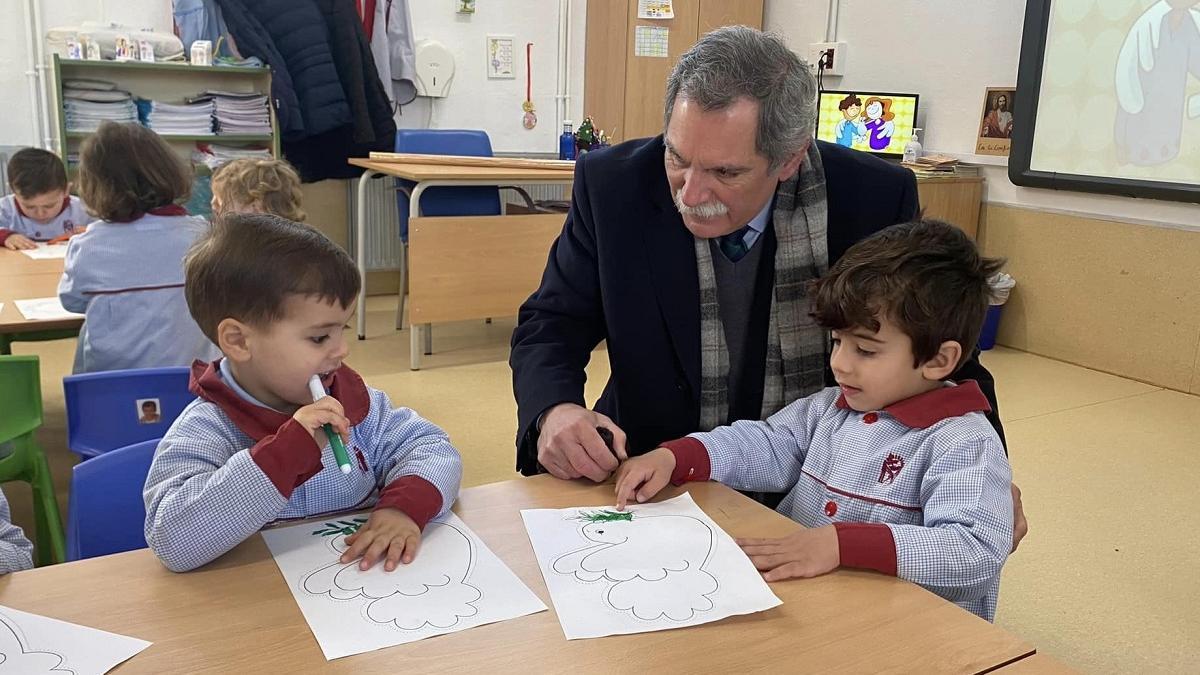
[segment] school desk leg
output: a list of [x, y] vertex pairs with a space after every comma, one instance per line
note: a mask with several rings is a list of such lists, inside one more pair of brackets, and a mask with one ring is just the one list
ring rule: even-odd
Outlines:
[[355, 227], [356, 263], [360, 279], [360, 286], [357, 305], [357, 332], [359, 340], [366, 340], [366, 250], [367, 198], [368, 181], [377, 173], [370, 170], [364, 170], [358, 182], [357, 196], [358, 200]]
[[418, 324], [411, 321], [411, 318], [409, 322], [410, 334], [410, 369], [415, 371], [420, 369], [422, 351], [422, 333], [426, 324]]

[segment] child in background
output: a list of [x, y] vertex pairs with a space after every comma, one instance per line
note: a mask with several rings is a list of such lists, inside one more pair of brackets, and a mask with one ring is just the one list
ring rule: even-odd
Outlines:
[[978, 339], [990, 294], [988, 278], [1000, 268], [1000, 261], [981, 257], [972, 241], [958, 228], [936, 221], [918, 221], [890, 227], [852, 246], [825, 276], [811, 284], [813, 316], [833, 333], [830, 367], [839, 385], [791, 403], [764, 421], [743, 421], [666, 443], [646, 455], [628, 460], [617, 470], [617, 508], [631, 500], [646, 501], [670, 482], [716, 480], [743, 491], [790, 491], [777, 510], [803, 525], [792, 536], [738, 541], [768, 581], [821, 575], [842, 566], [871, 569], [912, 581], [989, 621], [994, 619], [1001, 569], [1012, 546], [1013, 512], [1010, 469], [1002, 443], [983, 413], [991, 409], [975, 381], [946, 382], [969, 356]]
[[33, 545], [25, 536], [22, 529], [12, 524], [9, 506], [4, 494], [0, 490], [0, 575], [33, 568], [32, 555]]
[[215, 171], [212, 178], [212, 207], [214, 218], [225, 212], [252, 212], [273, 214], [298, 222], [304, 221], [305, 214], [301, 207], [302, 194], [300, 178], [292, 166], [284, 160], [243, 158], [226, 163]]
[[[360, 558], [364, 571], [383, 560], [386, 572], [415, 559], [424, 525], [450, 508], [458, 494], [462, 469], [460, 457], [443, 431], [408, 408], [394, 409], [386, 394], [371, 388], [343, 362], [348, 353], [346, 329], [361, 282], [355, 265], [346, 253], [313, 228], [272, 215], [232, 213], [219, 217], [211, 232], [189, 252], [185, 263], [188, 307], [196, 321], [225, 355], [216, 362], [193, 364], [191, 390], [200, 397], [186, 407], [158, 445], [145, 485], [145, 537], [155, 553], [171, 571], [191, 570], [217, 558], [273, 521], [373, 507], [367, 523], [347, 540], [344, 564]], [[322, 428], [327, 423], [343, 438], [353, 467], [349, 475], [341, 472]], [[330, 394], [313, 404], [308, 382], [316, 374]]]
[[122, 369], [188, 365], [194, 360], [213, 358], [218, 352], [188, 315], [183, 294], [183, 257], [188, 247], [209, 228], [203, 218], [190, 217], [179, 204], [190, 192], [191, 171], [164, 141], [152, 131], [136, 123], [123, 124], [105, 123], [81, 145], [80, 194], [97, 220], [69, 242], [58, 294], [64, 308], [87, 316], [78, 340], [74, 373]]
[[81, 199], [69, 194], [70, 186], [63, 163], [57, 155], [42, 149], [25, 148], [13, 154], [7, 165], [9, 187], [13, 194], [0, 198], [0, 244], [11, 250], [34, 249], [37, 241], [45, 241], [82, 232], [90, 220]]

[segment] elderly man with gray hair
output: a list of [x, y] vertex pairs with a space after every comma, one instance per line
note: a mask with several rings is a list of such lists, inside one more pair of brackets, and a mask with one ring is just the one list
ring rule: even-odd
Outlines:
[[[550, 254], [539, 288], [521, 307], [510, 359], [518, 408], [517, 469], [527, 475], [546, 471], [560, 478], [604, 481], [625, 457], [649, 451], [661, 442], [743, 419], [762, 420], [790, 402], [833, 383], [827, 368], [830, 337], [809, 317], [805, 283], [825, 272], [852, 244], [888, 226], [915, 218], [919, 208], [914, 174], [871, 155], [814, 139], [817, 91], [811, 70], [776, 36], [738, 25], [709, 32], [682, 56], [667, 81], [663, 134], [588, 154], [577, 163], [571, 210]], [[599, 342], [606, 341], [612, 376], [592, 411], [584, 401], [585, 366]], [[991, 421], [1003, 439], [991, 375], [973, 357], [954, 377], [977, 380], [992, 406]], [[1018, 538], [1024, 534], [1024, 516], [1019, 513]]]

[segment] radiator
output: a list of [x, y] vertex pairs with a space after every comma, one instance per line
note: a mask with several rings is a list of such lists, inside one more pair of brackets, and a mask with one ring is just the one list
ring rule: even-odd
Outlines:
[[[399, 270], [401, 250], [394, 178], [383, 177], [369, 181], [367, 192], [366, 223], [366, 270]], [[556, 201], [569, 199], [569, 187], [561, 184], [531, 184], [521, 185], [535, 201]], [[358, 180], [346, 181], [348, 196], [349, 211], [347, 222], [354, 222], [358, 212]], [[523, 199], [512, 190], [503, 190], [501, 194], [502, 202], [524, 205]], [[356, 228], [351, 227], [349, 237], [349, 249], [353, 255], [356, 250]]]
[[[370, 270], [394, 270], [400, 267], [401, 246], [396, 202], [395, 179], [387, 176], [369, 181], [366, 193], [366, 216], [365, 269]], [[347, 222], [354, 223], [358, 213], [358, 189], [359, 180], [346, 180], [349, 210]], [[352, 255], [357, 251], [356, 228], [351, 226], [349, 236], [349, 250]]]

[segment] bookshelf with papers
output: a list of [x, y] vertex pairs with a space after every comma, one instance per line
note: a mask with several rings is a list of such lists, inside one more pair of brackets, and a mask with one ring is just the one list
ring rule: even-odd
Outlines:
[[54, 60], [58, 148], [70, 167], [76, 165], [80, 143], [104, 120], [124, 122], [138, 121], [158, 133], [187, 161], [204, 173], [198, 154], [204, 150], [239, 154], [255, 151], [280, 157], [280, 141], [277, 123], [269, 102], [271, 75], [269, 67], [248, 68], [231, 66], [193, 66], [186, 63], [155, 63], [73, 60], [55, 56]]

